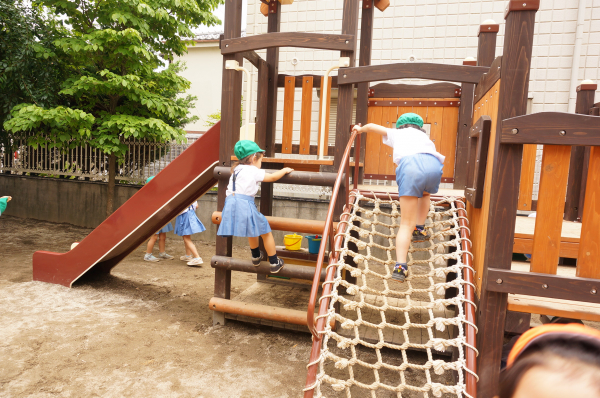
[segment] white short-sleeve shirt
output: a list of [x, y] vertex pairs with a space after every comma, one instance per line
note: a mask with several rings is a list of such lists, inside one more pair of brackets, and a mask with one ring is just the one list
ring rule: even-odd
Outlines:
[[230, 178], [226, 193], [227, 197], [233, 193], [233, 175], [236, 174], [236, 188], [235, 193], [250, 196], [255, 196], [259, 189], [261, 183], [264, 179], [266, 173], [265, 170], [260, 169], [252, 165], [239, 165], [234, 169], [234, 173]]
[[430, 154], [434, 156], [443, 164], [445, 157], [436, 151], [434, 143], [429, 139], [425, 133], [414, 128], [397, 129], [390, 128], [386, 129], [387, 133], [387, 137], [383, 137], [383, 143], [393, 148], [393, 161], [397, 166], [403, 157], [420, 153]]

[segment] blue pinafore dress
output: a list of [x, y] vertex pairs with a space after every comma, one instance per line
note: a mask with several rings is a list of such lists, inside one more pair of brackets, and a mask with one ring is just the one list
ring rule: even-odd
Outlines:
[[225, 237], [235, 236], [238, 237], [255, 237], [272, 232], [267, 219], [257, 209], [254, 200], [254, 196], [244, 195], [236, 193], [236, 181], [238, 174], [243, 170], [240, 170], [236, 173], [234, 173], [232, 182], [233, 186], [233, 193], [227, 197], [224, 206], [222, 213], [222, 220], [218, 230], [217, 235]]
[[174, 229], [170, 221], [168, 224], [167, 224], [157, 232], [156, 233], [156, 234], [165, 233], [172, 231]]
[[181, 236], [192, 235], [192, 234], [204, 232], [206, 229], [202, 223], [197, 216], [193, 205], [190, 205], [185, 213], [183, 213], [177, 216], [175, 224], [174, 234]]

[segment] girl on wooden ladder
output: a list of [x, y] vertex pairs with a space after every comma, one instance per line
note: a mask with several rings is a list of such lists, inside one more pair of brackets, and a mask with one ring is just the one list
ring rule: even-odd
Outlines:
[[260, 182], [274, 182], [294, 170], [290, 168], [284, 168], [268, 175], [265, 170], [261, 170], [263, 151], [255, 142], [248, 140], [240, 140], [235, 144], [234, 153], [239, 161], [234, 163], [226, 192], [227, 196], [222, 213], [222, 220], [217, 233], [220, 236], [228, 237], [232, 236], [247, 237], [249, 242], [252, 255], [252, 262], [254, 266], [259, 266], [261, 261], [266, 259], [264, 254], [259, 251], [259, 235], [262, 239], [269, 259], [271, 273], [277, 273], [284, 267], [284, 261], [277, 256], [275, 244], [268, 221], [257, 209], [254, 201]]
[[412, 113], [405, 113], [397, 120], [396, 129], [386, 128], [376, 124], [369, 123], [364, 126], [357, 125], [352, 129], [358, 133], [367, 132], [382, 135], [383, 143], [393, 148], [393, 160], [396, 165], [396, 181], [398, 185], [401, 214], [401, 224], [396, 239], [396, 247], [397, 261], [392, 273], [392, 278], [402, 283], [408, 275], [407, 256], [412, 236], [415, 241], [420, 241], [430, 238], [425, 228], [425, 222], [430, 206], [430, 195], [438, 192], [445, 157], [436, 151], [435, 145], [427, 136], [423, 127], [423, 120], [419, 115]]

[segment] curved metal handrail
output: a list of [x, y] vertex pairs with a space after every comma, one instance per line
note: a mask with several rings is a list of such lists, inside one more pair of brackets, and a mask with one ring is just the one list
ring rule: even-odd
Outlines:
[[[345, 209], [352, 205], [349, 202], [350, 197], [349, 192], [349, 161], [351, 148], [356, 138], [359, 133], [353, 132], [349, 140], [341, 161], [337, 177], [333, 188], [322, 237], [322, 242], [324, 243], [333, 237], [333, 222], [334, 212], [340, 188], [345, 174], [347, 192]], [[315, 339], [320, 340], [318, 332], [319, 326], [323, 327], [325, 322], [323, 318], [319, 319], [315, 328], [314, 317], [314, 311], [316, 304], [318, 291], [320, 283], [320, 275], [323, 264], [326, 246], [325, 244], [321, 244], [318, 255], [312, 287], [307, 312], [307, 317], [308, 327]], [[336, 264], [338, 260], [338, 255], [337, 246], [341, 245], [343, 238], [339, 235], [344, 233], [346, 229], [347, 214], [345, 219], [341, 219], [338, 225], [337, 237], [330, 244], [329, 265]], [[329, 267], [325, 279], [322, 296], [328, 296], [331, 292], [331, 283], [326, 283], [332, 281], [334, 275], [335, 267]], [[355, 153], [360, 153], [360, 138], [357, 142]], [[323, 300], [320, 305], [327, 304], [329, 300]], [[356, 188], [357, 182], [356, 177], [353, 182]], [[355, 170], [359, 162], [355, 162]], [[355, 156], [356, 160], [360, 156]]]

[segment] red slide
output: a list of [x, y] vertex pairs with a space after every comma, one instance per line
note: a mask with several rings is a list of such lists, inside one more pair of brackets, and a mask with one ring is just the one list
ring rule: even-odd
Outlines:
[[213, 175], [213, 171], [218, 162], [219, 148], [220, 123], [217, 123], [173, 161], [85, 238], [78, 246], [66, 253], [57, 253], [41, 251], [35, 252], [33, 256], [33, 280], [59, 284], [69, 287], [86, 273], [94, 272], [107, 273], [130, 253], [183, 210], [217, 183]]

